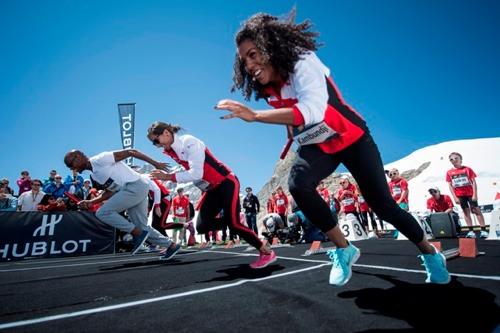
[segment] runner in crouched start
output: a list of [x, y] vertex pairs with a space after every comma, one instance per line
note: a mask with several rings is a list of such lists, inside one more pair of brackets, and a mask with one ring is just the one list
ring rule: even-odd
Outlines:
[[297, 156], [292, 166], [288, 183], [290, 192], [306, 217], [323, 231], [337, 247], [328, 254], [333, 263], [329, 283], [340, 287], [348, 282], [352, 274], [351, 267], [360, 256], [360, 250], [346, 240], [328, 206], [315, 189], [320, 181], [335, 171], [339, 164], [343, 163], [354, 177], [368, 204], [379, 217], [392, 224], [420, 249], [427, 274], [426, 282], [445, 284], [451, 280], [445, 265], [445, 257], [440, 253], [425, 239], [423, 231], [411, 215], [399, 207], [392, 198], [387, 185], [382, 162], [378, 149], [363, 118], [343, 100], [330, 75], [330, 71], [315, 54], [318, 47], [316, 40], [318, 34], [309, 30], [311, 22], [296, 24], [289, 20], [281, 20], [269, 14], [259, 13], [245, 21], [236, 36], [237, 53], [235, 59], [233, 81], [233, 90], [240, 90], [247, 101], [255, 94], [256, 99], [263, 98], [275, 109], [256, 112], [242, 103], [231, 100], [220, 100], [215, 109], [230, 111], [222, 119], [239, 118], [245, 121], [287, 125], [290, 145], [293, 137], [299, 145]]
[[276, 261], [277, 257], [268, 244], [264, 244], [253, 231], [240, 223], [240, 205], [239, 196], [240, 186], [239, 181], [232, 171], [224, 164], [218, 160], [214, 156], [201, 140], [191, 135], [178, 135], [180, 127], [162, 122], [154, 122], [148, 130], [147, 136], [155, 146], [163, 148], [165, 154], [184, 167], [184, 171], [172, 173], [157, 169], [152, 171], [151, 176], [156, 179], [170, 181], [178, 183], [187, 183], [191, 182], [203, 192], [199, 205], [199, 214], [196, 227], [198, 233], [204, 234], [212, 230], [223, 229], [224, 225], [214, 225], [216, 216], [221, 210], [225, 211], [223, 221], [231, 229], [260, 252], [259, 259], [249, 266], [255, 269], [263, 268]]

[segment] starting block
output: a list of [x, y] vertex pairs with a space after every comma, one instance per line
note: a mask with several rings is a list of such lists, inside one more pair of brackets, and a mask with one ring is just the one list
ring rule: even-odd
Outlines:
[[441, 243], [442, 242], [436, 241], [429, 242], [433, 245], [444, 255], [447, 260], [452, 259], [457, 257], [461, 257], [474, 258], [479, 255], [485, 255], [485, 252], [479, 252], [477, 248], [477, 242], [475, 238], [459, 238], [459, 247], [446, 250], [442, 250]]
[[326, 253], [328, 251], [337, 248], [335, 247], [327, 247], [325, 248], [321, 247], [321, 241], [313, 241], [309, 250], [305, 251], [305, 253], [301, 256], [309, 256], [322, 253]]

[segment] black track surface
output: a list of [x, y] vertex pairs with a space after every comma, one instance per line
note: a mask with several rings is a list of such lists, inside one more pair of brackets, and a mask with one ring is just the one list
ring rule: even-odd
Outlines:
[[[500, 241], [478, 241], [479, 249], [487, 254], [474, 259], [458, 258], [448, 261], [448, 267], [451, 273], [474, 275], [474, 277], [454, 276], [452, 282], [445, 286], [424, 284], [425, 274], [411, 271], [399, 271], [393, 269], [423, 270], [413, 245], [407, 241], [380, 239], [355, 242], [362, 252], [351, 281], [344, 287], [338, 288], [328, 285], [329, 268], [326, 255], [301, 256], [309, 246], [304, 245], [274, 249], [281, 258], [276, 263], [262, 270], [251, 270], [247, 264], [256, 259], [256, 251], [244, 252], [245, 246], [229, 250], [183, 251], [168, 263], [160, 262], [155, 254], [129, 255], [113, 255], [78, 258], [33, 260], [0, 264], [0, 325], [15, 322], [122, 304], [172, 295], [173, 298], [90, 314], [86, 314], [5, 329], [14, 332], [193, 332], [219, 332], [227, 330], [242, 332], [378, 332], [386, 331], [429, 332], [492, 332], [500, 322]], [[442, 241], [445, 249], [458, 246], [457, 240]], [[206, 290], [213, 287], [221, 287], [215, 290]]]

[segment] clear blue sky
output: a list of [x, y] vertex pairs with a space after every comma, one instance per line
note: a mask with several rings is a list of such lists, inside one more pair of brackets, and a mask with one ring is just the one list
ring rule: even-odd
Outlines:
[[[190, 133], [204, 140], [218, 158], [229, 165], [239, 177], [243, 186], [251, 185], [258, 190], [270, 177], [285, 140], [285, 129], [277, 126], [218, 120], [220, 113], [212, 108], [220, 98], [242, 99], [239, 94], [230, 94], [234, 46], [233, 37], [241, 21], [259, 11], [282, 15], [297, 3], [297, 20], [311, 19], [324, 45], [318, 53], [333, 75], [346, 100], [366, 118], [386, 163], [398, 159], [423, 146], [448, 140], [499, 136], [500, 56], [500, 1], [421, 0], [337, 1], [96, 1], [20, 1], [2, 0], [0, 4], [0, 103], [2, 129], [0, 133], [0, 177], [8, 177], [13, 184], [23, 169], [29, 170], [34, 177], [46, 178], [50, 169], [55, 168], [64, 176], [69, 174], [62, 161], [65, 151], [77, 147], [91, 154], [121, 148], [117, 102], [137, 102], [136, 147], [158, 159], [164, 156], [147, 141], [144, 133], [151, 122], [161, 120], [180, 124]], [[251, 105], [259, 108], [267, 107], [262, 101]]]

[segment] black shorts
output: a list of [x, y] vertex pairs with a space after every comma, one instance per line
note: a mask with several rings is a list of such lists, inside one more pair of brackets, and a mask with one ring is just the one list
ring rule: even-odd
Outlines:
[[471, 196], [466, 196], [462, 197], [458, 197], [459, 201], [460, 201], [460, 205], [462, 209], [478, 207], [478, 202], [473, 200]]

